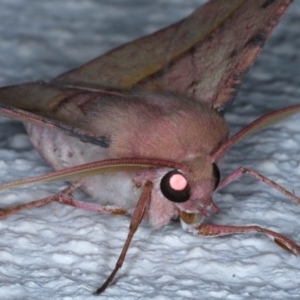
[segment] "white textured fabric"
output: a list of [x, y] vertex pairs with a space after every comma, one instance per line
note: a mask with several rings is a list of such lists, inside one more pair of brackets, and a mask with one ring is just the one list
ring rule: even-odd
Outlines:
[[[279, 248], [266, 237], [258, 235], [240, 235], [207, 239], [183, 232], [179, 223], [174, 222], [159, 230], [155, 230], [145, 223], [140, 226], [134, 238], [123, 267], [103, 296], [112, 299], [300, 299], [300, 259]], [[203, 1], [142, 0], [114, 1], [46, 0], [1, 0], [0, 19], [0, 86], [41, 79], [47, 80], [81, 64], [113, 47], [139, 36], [144, 35], [184, 17]], [[0, 221], [0, 299], [95, 299], [92, 293], [107, 278], [115, 263], [127, 234], [129, 218], [120, 216], [103, 216], [54, 203], [42, 208], [25, 211]], [[289, 11], [268, 42], [257, 62], [248, 75], [232, 107], [226, 116], [233, 133], [263, 114], [300, 101], [300, 37], [299, 33], [300, 11], [300, 2], [295, 0]], [[221, 171], [224, 176], [239, 166], [246, 166], [262, 173], [300, 196], [300, 126], [299, 115], [283, 123], [248, 138], [229, 150]], [[215, 201], [221, 211], [219, 215], [211, 218], [213, 223], [235, 225], [257, 224], [282, 233], [300, 243], [300, 208], [280, 194], [257, 181], [246, 176], [215, 194]], [[0, 173], [1, 183], [49, 172], [49, 168], [32, 148], [21, 124], [12, 120], [0, 118]], [[1, 206], [5, 207], [42, 197], [58, 190], [60, 184], [46, 184], [1, 192]]]

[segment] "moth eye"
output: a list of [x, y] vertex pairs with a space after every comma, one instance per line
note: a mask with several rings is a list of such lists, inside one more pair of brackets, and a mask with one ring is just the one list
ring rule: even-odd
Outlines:
[[160, 188], [163, 195], [169, 200], [176, 203], [179, 203], [187, 201], [190, 197], [190, 188], [187, 180], [183, 175], [183, 174], [176, 170], [167, 173], [162, 179], [160, 184]]
[[218, 166], [214, 163], [212, 164], [213, 170], [213, 177], [215, 180], [215, 185], [214, 189], [216, 189], [218, 187], [220, 180], [220, 172]]

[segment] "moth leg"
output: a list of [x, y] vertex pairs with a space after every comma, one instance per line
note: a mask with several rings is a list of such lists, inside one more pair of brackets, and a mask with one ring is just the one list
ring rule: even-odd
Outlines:
[[95, 204], [82, 202], [77, 200], [73, 199], [71, 195], [74, 190], [80, 186], [80, 182], [70, 185], [57, 194], [27, 203], [19, 205], [14, 207], [8, 208], [0, 208], [0, 218], [5, 218], [22, 210], [26, 209], [35, 208], [46, 205], [53, 202], [59, 202], [68, 205], [87, 210], [103, 214], [112, 214], [116, 215], [129, 213], [125, 210], [117, 207], [109, 206], [102, 206]]
[[60, 196], [64, 194], [69, 195], [79, 186], [76, 184], [69, 186], [61, 191], [60, 193], [47, 197], [27, 203], [15, 206], [16, 207], [6, 208], [0, 208], [0, 218], [5, 218], [22, 210], [27, 209], [39, 207], [57, 201], [59, 201]]
[[231, 182], [235, 180], [240, 178], [243, 174], [248, 174], [262, 182], [263, 182], [273, 188], [280, 192], [288, 198], [290, 199], [297, 204], [300, 205], [300, 198], [296, 197], [295, 195], [284, 188], [273, 181], [262, 175], [250, 169], [244, 167], [240, 167], [234, 171], [221, 181], [217, 189], [218, 190], [229, 184]]
[[60, 203], [64, 204], [78, 208], [94, 212], [102, 214], [107, 214], [120, 215], [129, 213], [127, 210], [113, 206], [108, 205], [106, 206], [97, 205], [97, 204], [80, 201], [74, 199], [69, 195], [63, 194], [59, 194], [59, 198], [55, 201], [61, 202]]
[[285, 250], [297, 256], [300, 254], [300, 246], [291, 240], [284, 236], [280, 234], [275, 232], [255, 225], [251, 226], [228, 226], [209, 224], [202, 224], [195, 228], [196, 234], [209, 237], [220, 236], [242, 233], [258, 233], [265, 234], [279, 246]]
[[114, 269], [103, 285], [94, 292], [94, 295], [97, 295], [103, 292], [114, 278], [117, 272], [122, 266], [128, 249], [133, 236], [142, 220], [148, 203], [149, 203], [153, 184], [151, 181], [147, 181], [144, 186], [142, 193], [139, 199], [132, 215], [128, 234], [122, 250]]

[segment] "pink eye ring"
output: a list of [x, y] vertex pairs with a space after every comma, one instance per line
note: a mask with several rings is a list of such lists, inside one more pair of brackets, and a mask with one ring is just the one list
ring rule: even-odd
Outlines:
[[176, 170], [175, 170], [168, 172], [162, 179], [160, 185], [161, 193], [165, 196], [164, 197], [173, 202], [178, 203], [186, 202], [190, 197], [190, 188], [187, 180], [183, 174]]

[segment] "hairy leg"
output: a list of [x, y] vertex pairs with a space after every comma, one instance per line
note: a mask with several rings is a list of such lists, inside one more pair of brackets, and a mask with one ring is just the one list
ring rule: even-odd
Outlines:
[[273, 241], [282, 248], [295, 255], [300, 255], [300, 246], [291, 240], [284, 236], [280, 234], [275, 232], [255, 225], [251, 226], [232, 226], [222, 225], [206, 224], [202, 224], [195, 228], [193, 233], [199, 235], [210, 237], [229, 235], [233, 234], [246, 233], [260, 233], [266, 235]]
[[91, 203], [84, 202], [75, 200], [72, 196], [72, 192], [80, 186], [80, 182], [70, 185], [66, 188], [60, 192], [54, 195], [13, 207], [9, 208], [0, 208], [0, 218], [5, 218], [22, 210], [27, 209], [39, 207], [54, 202], [60, 202], [60, 203], [91, 211], [96, 212], [102, 214], [112, 214], [116, 215], [129, 213], [125, 210], [117, 207], [111, 206], [103, 206]]
[[217, 188], [217, 190], [219, 190], [233, 181], [238, 179], [244, 174], [248, 174], [260, 181], [263, 182], [271, 187], [275, 189], [290, 199], [297, 204], [300, 205], [300, 198], [296, 197], [295, 195], [284, 188], [273, 181], [262, 175], [248, 168], [242, 167], [240, 167], [234, 171], [222, 180]]
[[115, 276], [117, 272], [122, 266], [127, 252], [131, 241], [138, 227], [142, 220], [150, 199], [153, 183], [148, 180], [144, 185], [142, 193], [137, 203], [131, 218], [128, 235], [124, 244], [123, 248], [115, 266], [115, 267], [110, 275], [101, 287], [97, 289], [94, 293], [95, 296], [103, 292], [108, 286]]

